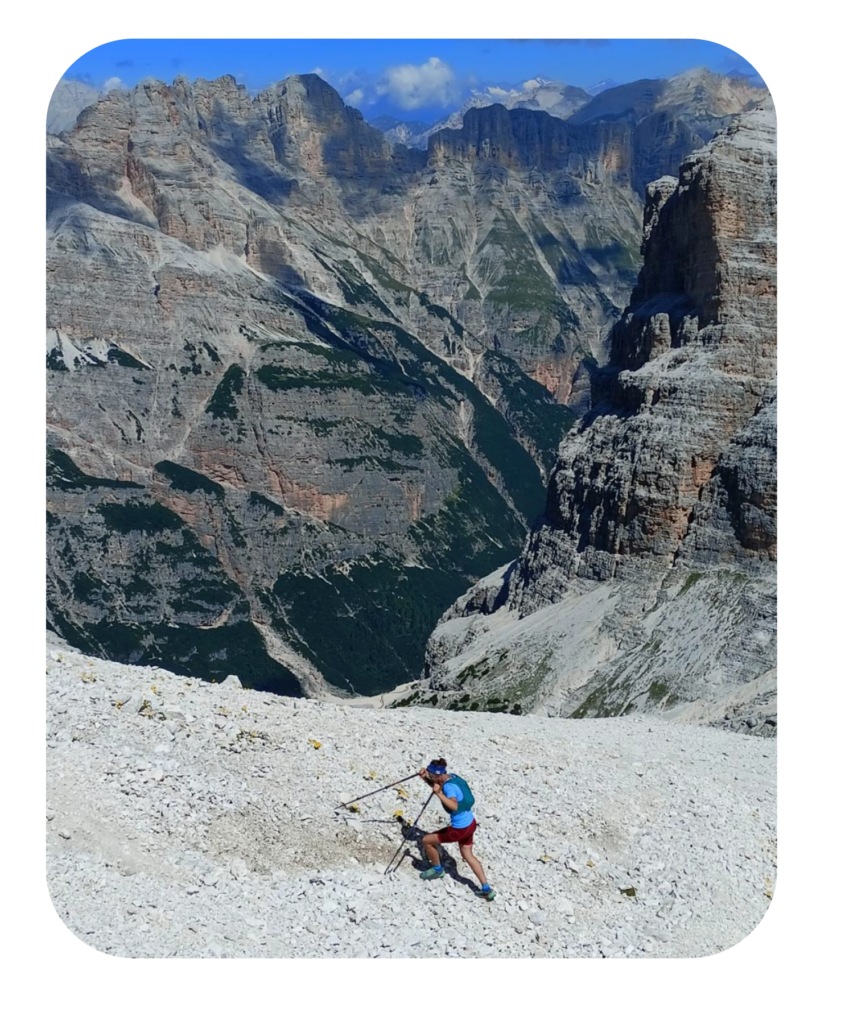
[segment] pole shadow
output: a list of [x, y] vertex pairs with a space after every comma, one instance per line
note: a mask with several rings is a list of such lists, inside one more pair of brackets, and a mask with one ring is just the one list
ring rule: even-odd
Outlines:
[[[429, 864], [424, 858], [422, 842], [424, 837], [429, 833], [417, 827], [403, 825], [401, 829], [404, 841], [414, 842], [417, 849], [417, 855], [413, 854], [408, 846], [398, 862], [406, 858], [410, 860], [414, 869], [419, 873], [427, 868]], [[471, 879], [460, 874], [458, 870], [458, 861], [448, 851], [444, 845], [438, 845], [441, 861], [441, 865], [445, 873], [455, 881], [470, 888], [476, 894], [481, 893], [481, 887]]]

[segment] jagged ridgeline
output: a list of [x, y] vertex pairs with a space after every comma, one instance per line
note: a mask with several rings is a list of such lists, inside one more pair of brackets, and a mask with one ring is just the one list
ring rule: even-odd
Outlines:
[[469, 709], [534, 711], [579, 718], [618, 716], [641, 710], [684, 721], [703, 722], [760, 736], [776, 732], [776, 122], [771, 106], [744, 114], [681, 165], [679, 178], [664, 176], [648, 185], [643, 250], [645, 263], [627, 309], [613, 330], [611, 360], [596, 376], [593, 408], [564, 439], [549, 482], [545, 512], [513, 564], [481, 581], [446, 613], [427, 647], [427, 680], [401, 699], [405, 703]]
[[462, 127], [432, 134], [426, 153], [392, 144], [315, 75], [292, 77], [253, 98], [230, 77], [211, 82], [144, 83], [130, 92], [115, 91], [82, 111], [72, 128], [48, 139], [48, 612], [50, 625], [77, 647], [116, 660], [152, 663], [211, 679], [235, 672], [249, 685], [289, 694], [318, 692], [326, 686], [375, 694], [421, 674], [425, 640], [443, 611], [475, 581], [516, 556], [532, 520], [541, 512], [560, 440], [589, 401], [589, 379], [637, 274], [642, 211], [633, 117], [595, 116], [573, 125], [541, 111], [491, 107], [466, 112]]
[[[516, 552], [526, 523], [540, 510], [543, 490], [540, 470], [503, 418], [475, 386], [394, 324], [377, 321], [314, 301], [311, 307], [276, 294], [269, 303], [273, 315], [287, 318], [273, 342], [247, 331], [247, 354], [218, 375], [215, 350], [185, 348], [170, 372], [177, 387], [165, 392], [174, 421], [189, 417], [189, 447], [174, 445], [142, 472], [120, 459], [109, 477], [88, 473], [59, 447], [48, 450], [51, 613], [55, 627], [72, 642], [122, 660], [159, 662], [218, 678], [233, 671], [251, 684], [287, 693], [299, 692], [301, 672], [362, 692], [375, 692], [418, 673], [424, 643], [441, 611], [473, 580]], [[80, 388], [76, 377], [137, 405], [124, 411], [139, 447], [156, 395], [143, 374], [122, 359], [72, 360], [58, 333], [52, 361], [67, 366], [53, 392]]]

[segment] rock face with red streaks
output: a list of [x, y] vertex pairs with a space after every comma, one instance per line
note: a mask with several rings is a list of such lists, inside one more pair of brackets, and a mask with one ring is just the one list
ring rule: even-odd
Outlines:
[[[489, 107], [467, 112], [462, 129], [436, 134], [426, 154], [392, 145], [316, 75], [299, 75], [252, 96], [233, 79], [143, 83], [132, 90], [115, 90], [80, 112], [72, 129], [48, 138], [48, 289], [50, 612], [52, 624], [76, 645], [116, 659], [149, 660], [210, 677], [246, 664], [245, 682], [288, 689], [290, 672], [309, 693], [330, 684], [371, 694], [415, 677], [422, 670], [424, 642], [442, 612], [471, 584], [516, 554], [542, 504], [561, 438], [578, 412], [589, 407], [589, 377], [606, 356], [605, 340], [636, 277], [643, 202], [631, 178], [636, 159], [631, 126], [600, 120], [573, 126], [540, 110]], [[720, 531], [719, 516], [710, 508], [707, 543]]]
[[[737, 520], [749, 495], [749, 477], [774, 466], [773, 457], [746, 476], [731, 461], [749, 460], [757, 439], [767, 439], [772, 416], [776, 362], [775, 154], [772, 113], [760, 111], [745, 118], [685, 164], [679, 181], [661, 179], [649, 187], [643, 269], [629, 307], [614, 330], [611, 363], [599, 379], [595, 409], [582, 428], [566, 440], [550, 481], [544, 525], [532, 535], [522, 571], [529, 586], [514, 585], [524, 609], [555, 594], [551, 580], [563, 591], [565, 578], [621, 579], [627, 568], [634, 574], [641, 559], [674, 565], [682, 551], [696, 548], [692, 527], [705, 504], [722, 500], [735, 504], [733, 530], [746, 538], [751, 531]], [[774, 545], [756, 535], [740, 558], [768, 557]], [[773, 476], [756, 481], [762, 506], [773, 500]], [[761, 427], [752, 423], [762, 409]]]
[[[640, 706], [728, 721], [756, 718], [748, 711], [772, 692], [776, 538], [776, 233], [776, 160], [774, 115], [770, 109], [748, 113], [682, 165], [680, 178], [656, 180], [648, 189], [643, 243], [644, 265], [629, 306], [613, 331], [611, 362], [595, 379], [593, 411], [564, 441], [550, 480], [544, 519], [530, 534], [522, 553], [490, 597], [485, 583], [479, 604], [466, 598], [442, 623], [427, 652], [433, 686], [455, 687], [486, 676], [488, 693], [517, 694], [521, 706], [547, 706], [565, 714], [623, 713]], [[583, 601], [589, 609], [589, 643], [585, 652], [564, 647], [565, 618], [579, 613]], [[530, 676], [530, 692], [519, 692], [515, 680]], [[505, 667], [499, 665], [505, 643], [509, 648]]]
[[132, 91], [115, 91], [82, 112], [74, 129], [48, 141], [49, 613], [52, 624], [76, 644], [121, 660], [155, 661], [214, 678], [237, 670], [247, 683], [290, 692], [322, 692], [326, 685], [374, 693], [413, 676], [421, 669], [424, 643], [438, 616], [462, 589], [494, 567], [503, 550], [513, 557], [542, 500], [543, 483], [571, 414], [511, 360], [492, 356], [482, 373], [486, 394], [466, 371], [482, 349], [455, 318], [413, 282], [404, 268], [360, 229], [360, 207], [375, 205], [386, 184], [413, 180], [406, 160], [317, 77], [300, 75], [253, 99], [230, 78], [209, 82], [145, 83]]

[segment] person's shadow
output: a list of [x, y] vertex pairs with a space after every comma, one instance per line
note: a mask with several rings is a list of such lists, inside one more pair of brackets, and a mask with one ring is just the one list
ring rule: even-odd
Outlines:
[[[394, 870], [406, 857], [410, 860], [414, 869], [420, 873], [429, 866], [424, 857], [422, 841], [427, 832], [418, 827], [402, 822], [401, 831], [406, 846], [394, 866]], [[459, 873], [458, 868], [458, 863], [447, 851], [443, 846], [439, 846], [442, 868], [453, 880], [470, 888], [474, 893], [479, 894], [481, 890], [477, 883]], [[417, 856], [413, 853], [410, 844], [414, 845], [417, 850]]]

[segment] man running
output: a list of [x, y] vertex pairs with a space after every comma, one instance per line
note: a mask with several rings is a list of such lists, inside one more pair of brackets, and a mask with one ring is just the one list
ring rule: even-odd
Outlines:
[[418, 773], [431, 787], [450, 816], [450, 825], [439, 832], [426, 834], [422, 841], [425, 854], [432, 866], [421, 873], [421, 879], [430, 880], [443, 877], [443, 870], [437, 845], [447, 843], [456, 842], [464, 859], [481, 883], [480, 895], [489, 900], [494, 900], [495, 894], [488, 883], [482, 867], [472, 852], [473, 837], [477, 824], [471, 809], [474, 803], [474, 799], [466, 782], [457, 776], [448, 773], [446, 759], [440, 758], [432, 761], [426, 768], [420, 769]]

